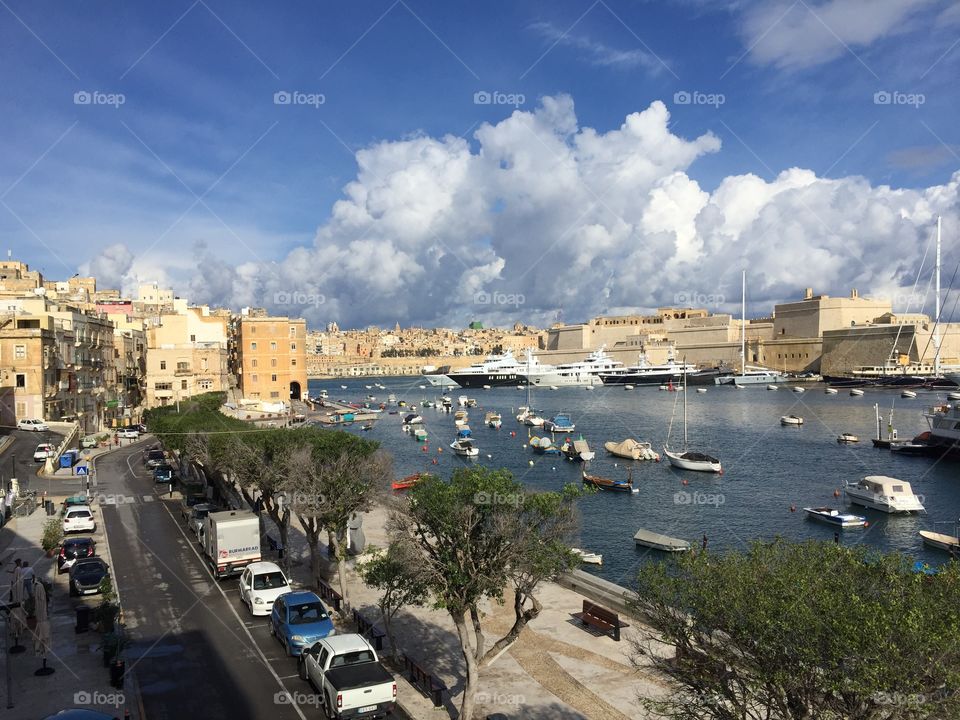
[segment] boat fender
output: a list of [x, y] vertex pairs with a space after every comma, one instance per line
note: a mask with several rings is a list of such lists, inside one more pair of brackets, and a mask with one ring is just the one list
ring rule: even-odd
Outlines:
[[532, 467], [535, 464], [533, 460], [529, 460], [531, 461], [528, 461], [528, 465]]
[[437, 457], [432, 460], [432, 464], [437, 465], [438, 463]]
[[865, 528], [869, 527], [870, 523], [867, 521], [865, 521], [863, 527]]
[[718, 476], [722, 476], [724, 473], [723, 469], [718, 472]]
[[835, 498], [841, 497], [840, 496], [840, 491], [837, 489], [835, 489], [833, 494]]
[[685, 486], [686, 486], [690, 483], [689, 482], [687, 479], [683, 479], [682, 481], [682, 485]]
[[437, 450], [438, 454], [443, 452], [443, 451], [442, 447], [438, 447]]
[[527, 444], [523, 444], [522, 447], [524, 449], [528, 448], [527, 447]]
[[790, 512], [792, 513], [796, 511], [796, 505], [792, 504], [791, 504], [789, 510], [790, 508]]
[[425, 445], [421, 447], [421, 449], [424, 453], [425, 452], [428, 450], [428, 447]]

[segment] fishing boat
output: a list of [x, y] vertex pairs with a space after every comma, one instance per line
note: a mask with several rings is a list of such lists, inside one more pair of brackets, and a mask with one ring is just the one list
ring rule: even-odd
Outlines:
[[529, 445], [536, 453], [540, 454], [559, 455], [560, 451], [549, 437], [546, 436], [542, 438], [534, 436], [529, 439]]
[[[683, 448], [681, 452], [671, 451], [669, 447], [669, 440], [673, 422], [673, 414], [671, 418], [667, 440], [664, 446], [663, 451], [672, 466], [682, 469], [701, 472], [722, 473], [722, 466], [720, 460], [705, 453], [689, 451], [688, 447], [687, 432], [687, 393], [683, 391]], [[686, 375], [684, 372], [683, 376], [684, 390], [686, 387]], [[674, 415], [676, 410], [676, 399], [674, 405]]]
[[933, 547], [944, 550], [953, 554], [960, 553], [960, 538], [946, 534], [928, 531], [918, 531], [924, 543]]
[[579, 558], [583, 563], [601, 565], [602, 563], [602, 555], [577, 548], [571, 548], [571, 552]]
[[640, 492], [633, 485], [632, 475], [629, 476], [627, 480], [617, 480], [600, 476], [589, 475], [584, 468], [582, 471], [582, 483], [592, 485], [602, 490], [635, 493]]
[[892, 477], [875, 475], [866, 477], [855, 483], [846, 483], [845, 492], [851, 503], [893, 514], [902, 513], [923, 512], [924, 508], [921, 502], [913, 492], [910, 483]]
[[845, 444], [850, 444], [859, 443], [860, 440], [858, 436], [852, 433], [841, 433], [836, 440], [838, 443]]
[[635, 544], [666, 552], [682, 552], [690, 550], [690, 543], [684, 540], [675, 538], [640, 528], [634, 536]]
[[804, 421], [802, 417], [792, 414], [790, 415], [781, 416], [780, 420], [780, 424], [784, 426], [798, 426], [802, 425]]
[[653, 449], [649, 442], [642, 442], [629, 438], [619, 443], [611, 441], [605, 442], [604, 447], [606, 451], [615, 456], [633, 460], [648, 460], [659, 461], [660, 457]]
[[428, 438], [428, 433], [426, 429], [419, 425], [413, 432], [413, 437], [419, 442], [425, 442]]
[[426, 473], [419, 472], [407, 476], [399, 480], [394, 480], [391, 484], [392, 490], [404, 490], [412, 487], [423, 478], [429, 475]]
[[595, 453], [590, 449], [586, 440], [581, 436], [579, 439], [571, 441], [567, 440], [560, 448], [561, 453], [569, 460], [577, 462], [588, 462], [595, 458]]
[[466, 407], [469, 399], [467, 396], [459, 396], [458, 399], [458, 405], [461, 407]]
[[469, 428], [461, 428], [457, 435], [457, 437], [450, 445], [450, 447], [456, 455], [464, 457], [477, 457], [479, 454], [479, 449], [475, 444], [473, 438], [471, 437]]
[[467, 411], [463, 410], [457, 410], [454, 416], [454, 423], [456, 427], [461, 427], [467, 424], [468, 420], [468, 415]]
[[575, 425], [568, 414], [564, 413], [558, 413], [548, 420], [543, 421], [543, 430], [553, 433], [569, 433], [575, 431]]
[[494, 429], [499, 429], [502, 425], [502, 419], [500, 413], [496, 412], [487, 412], [484, 419], [485, 424]]
[[833, 508], [825, 507], [815, 507], [817, 508], [806, 507], [804, 509], [809, 519], [816, 520], [836, 527], [845, 528], [858, 528], [866, 526], [867, 520], [865, 517], [849, 513], [845, 513]]
[[404, 416], [402, 423], [406, 426], [417, 425], [423, 423], [423, 419], [420, 415], [413, 413]]

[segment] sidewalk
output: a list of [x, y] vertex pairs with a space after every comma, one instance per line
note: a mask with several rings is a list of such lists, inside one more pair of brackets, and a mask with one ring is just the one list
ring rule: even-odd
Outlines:
[[[134, 676], [127, 674], [122, 690], [110, 686], [108, 668], [103, 666], [100, 631], [91, 628], [83, 633], [75, 633], [76, 608], [81, 605], [96, 607], [100, 601], [99, 595], [76, 598], [69, 597], [68, 574], [57, 575], [56, 558], [47, 558], [40, 545], [44, 525], [48, 517], [41, 506], [29, 516], [11, 519], [0, 531], [0, 592], [5, 599], [8, 595], [11, 576], [4, 571], [12, 569], [13, 558], [21, 558], [34, 567], [37, 577], [53, 583], [50, 610], [52, 647], [46, 663], [56, 672], [46, 677], [33, 674], [41, 665], [41, 658], [35, 655], [31, 637], [21, 638], [20, 644], [27, 647], [24, 653], [3, 656], [11, 668], [13, 709], [5, 711], [4, 718], [30, 720], [45, 717], [62, 709], [82, 707], [122, 718], [128, 713], [130, 718], [142, 720]], [[47, 490], [47, 499], [55, 503], [57, 510], [65, 497], [83, 491], [83, 478], [69, 475], [40, 476], [36, 489], [41, 492]], [[92, 535], [97, 544], [97, 554], [112, 566], [102, 515], [95, 501], [93, 507], [98, 529]], [[0, 685], [4, 709], [8, 703], [5, 685]], [[106, 449], [90, 453], [102, 454]], [[91, 492], [95, 499], [95, 488]]]
[[[519, 640], [490, 666], [482, 669], [475, 717], [483, 718], [492, 713], [502, 713], [511, 718], [555, 718], [563, 720], [624, 720], [647, 717], [636, 697], [658, 697], [668, 693], [666, 681], [652, 670], [635, 670], [630, 662], [631, 642], [640, 621], [626, 617], [632, 628], [624, 630], [622, 642], [614, 642], [610, 637], [585, 631], [571, 616], [581, 610], [584, 596], [554, 583], [544, 583], [537, 594], [544, 610], [523, 632]], [[447, 612], [424, 608], [405, 608], [395, 617], [394, 628], [400, 648], [440, 678], [451, 692], [444, 695], [446, 713], [455, 718], [466, 673], [455, 628]], [[514, 620], [512, 594], [507, 595], [505, 604], [486, 603], [482, 609], [487, 648], [508, 631]], [[290, 575], [303, 586], [310, 586], [309, 550], [295, 518], [291, 519], [289, 538]], [[365, 586], [353, 569], [356, 560], [348, 561], [349, 601], [369, 619], [378, 618], [377, 592]], [[437, 718], [439, 711], [416, 689], [404, 682], [398, 693], [403, 709], [414, 718]], [[368, 545], [384, 548], [389, 542], [384, 529], [387, 517], [386, 509], [378, 506], [364, 516], [364, 531]], [[345, 623], [340, 632], [356, 632], [352, 623]], [[264, 512], [268, 532], [276, 533], [276, 529]], [[337, 588], [335, 567], [331, 567], [331, 583]]]

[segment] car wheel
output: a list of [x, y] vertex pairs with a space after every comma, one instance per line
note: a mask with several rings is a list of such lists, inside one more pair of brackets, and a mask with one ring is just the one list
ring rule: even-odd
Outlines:
[[302, 655], [298, 662], [298, 674], [301, 680], [309, 680], [305, 661]]
[[276, 629], [272, 620], [269, 624], [269, 627], [270, 635], [276, 637], [277, 633], [276, 634]]
[[330, 697], [326, 694], [324, 694], [324, 703], [323, 707], [324, 717], [328, 718], [328, 720], [334, 720], [336, 716], [335, 716]]
[[76, 597], [77, 595], [76, 589], [72, 583], [70, 583], [69, 586], [69, 595], [72, 597]]

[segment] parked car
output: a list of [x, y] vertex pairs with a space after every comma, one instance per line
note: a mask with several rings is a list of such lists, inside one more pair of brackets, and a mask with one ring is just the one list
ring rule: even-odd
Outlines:
[[179, 475], [174, 467], [165, 463], [156, 466], [153, 470], [154, 481], [158, 483], [171, 483], [175, 482], [179, 479]]
[[209, 515], [210, 512], [215, 512], [219, 510], [217, 506], [211, 503], [204, 502], [193, 506], [188, 524], [190, 531], [199, 537], [201, 528], [203, 527], [205, 518]]
[[96, 448], [99, 443], [99, 435], [89, 435], [84, 437], [80, 441], [80, 445], [81, 449]]
[[148, 469], [152, 469], [161, 464], [166, 463], [167, 459], [163, 450], [157, 449], [148, 451], [144, 459], [145, 464]]
[[279, 596], [274, 602], [270, 618], [270, 631], [280, 642], [290, 656], [299, 656], [305, 648], [311, 647], [318, 641], [336, 633], [328, 613], [320, 598], [315, 593], [308, 591], [293, 591]]
[[271, 562], [258, 562], [247, 566], [240, 578], [240, 593], [241, 599], [254, 616], [270, 614], [276, 598], [291, 591], [288, 581], [279, 567]]
[[138, 430], [140, 434], [144, 434], [148, 433], [147, 425], [140, 423], [132, 426], [130, 426]]
[[185, 521], [189, 519], [191, 515], [193, 507], [199, 504], [208, 502], [208, 499], [201, 486], [192, 485], [181, 488], [182, 496], [179, 505], [180, 518]]
[[75, 596], [99, 593], [102, 580], [109, 575], [109, 566], [100, 558], [95, 557], [77, 560], [69, 570], [69, 581], [70, 595]]
[[115, 434], [120, 438], [127, 439], [138, 439], [140, 434], [139, 430], [136, 427], [132, 426], [117, 429]]
[[321, 640], [309, 647], [300, 657], [298, 669], [301, 678], [307, 680], [320, 694], [325, 716], [329, 718], [383, 718], [393, 711], [397, 695], [397, 687], [393, 677], [380, 663], [375, 650], [363, 636], [356, 634], [346, 634]]
[[44, 432], [49, 431], [49, 426], [43, 421], [39, 419], [20, 419], [17, 424], [17, 428], [21, 430], [37, 432]]
[[58, 573], [66, 572], [79, 560], [96, 556], [96, 543], [92, 538], [84, 537], [78, 538], [65, 538], [61, 544], [57, 560]]
[[38, 445], [33, 455], [34, 462], [45, 462], [46, 459], [55, 457], [56, 453], [56, 448], [51, 444], [43, 443]]
[[77, 532], [95, 532], [96, 528], [96, 522], [94, 518], [92, 509], [88, 506], [82, 505], [77, 505], [66, 508], [62, 521], [64, 533]]
[[90, 500], [84, 495], [77, 495], [73, 496], [70, 496], [64, 499], [61, 504], [61, 517], [70, 508], [76, 506], [89, 506]]

